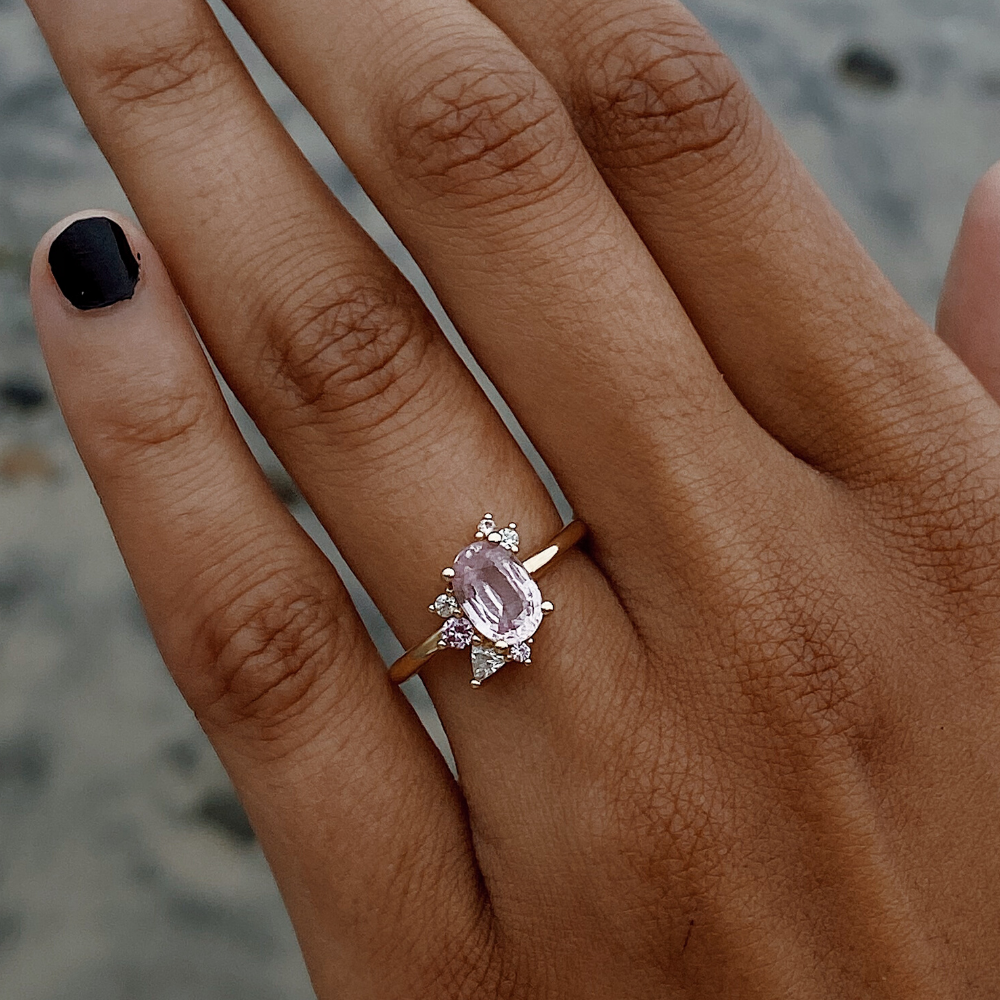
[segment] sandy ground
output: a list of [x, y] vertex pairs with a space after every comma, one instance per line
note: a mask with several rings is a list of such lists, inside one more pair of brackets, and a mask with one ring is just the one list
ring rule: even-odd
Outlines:
[[[221, 768], [163, 669], [95, 497], [54, 407], [34, 338], [26, 297], [25, 266], [34, 242], [59, 216], [83, 207], [128, 207], [74, 109], [20, 0], [0, 0], [0, 1000], [184, 1000], [196, 998], [295, 1000], [312, 994], [275, 887]], [[930, 319], [965, 199], [975, 179], [1000, 153], [1000, 12], [987, 0], [701, 0], [694, 5], [749, 76], [762, 100], [870, 250], [911, 302]], [[324, 178], [412, 276], [415, 270], [310, 120], [238, 32], [239, 45], [270, 100]], [[272, 458], [260, 448], [262, 462], [311, 532], [321, 533]], [[380, 647], [390, 656], [395, 641], [369, 611]]]

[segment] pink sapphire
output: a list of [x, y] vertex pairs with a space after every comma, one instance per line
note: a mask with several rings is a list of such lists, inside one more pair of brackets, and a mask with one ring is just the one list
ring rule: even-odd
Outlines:
[[521, 642], [511, 646], [510, 653], [511, 659], [517, 662], [524, 663], [530, 662], [531, 652], [531, 648], [527, 643]]
[[486, 541], [476, 541], [461, 551], [454, 561], [455, 576], [452, 582], [454, 593], [468, 619], [480, 634], [492, 642], [503, 641], [509, 643], [522, 642], [534, 634], [542, 619], [542, 599], [538, 586], [518, 559], [505, 547]]
[[467, 619], [454, 617], [446, 620], [441, 629], [441, 638], [447, 648], [462, 649], [468, 647], [472, 642], [474, 635], [474, 628]]

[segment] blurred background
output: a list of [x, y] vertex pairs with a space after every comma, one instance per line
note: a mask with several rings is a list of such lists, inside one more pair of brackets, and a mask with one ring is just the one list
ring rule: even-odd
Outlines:
[[[124, 198], [66, 94], [30, 17], [20, 0], [0, 0], [0, 1000], [304, 1000], [312, 995], [286, 915], [243, 812], [204, 737], [162, 667], [100, 508], [59, 417], [35, 342], [27, 297], [27, 266], [34, 243], [60, 216], [85, 207], [128, 209]], [[993, 0], [696, 0], [691, 5], [747, 74], [763, 103], [882, 267], [916, 308], [930, 321], [966, 197], [976, 178], [1000, 155], [1000, 11]], [[223, 11], [219, 12], [265, 93], [321, 175], [429, 297], [412, 263], [309, 118]], [[241, 415], [241, 420], [278, 492], [317, 539], [321, 533], [287, 477]], [[356, 585], [354, 592], [384, 654], [394, 656], [396, 643]], [[410, 694], [442, 746], [443, 738], [419, 684]]]

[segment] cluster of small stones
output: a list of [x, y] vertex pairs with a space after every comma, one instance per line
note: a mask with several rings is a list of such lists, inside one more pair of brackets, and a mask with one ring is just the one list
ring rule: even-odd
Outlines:
[[[478, 686], [510, 661], [530, 664], [532, 638], [522, 642], [508, 643], [502, 641], [492, 642], [479, 634], [465, 615], [449, 583], [448, 588], [429, 605], [429, 609], [444, 620], [439, 641], [441, 648], [463, 649], [471, 647], [473, 674], [473, 686]], [[491, 514], [487, 513], [479, 523], [475, 538], [497, 544], [515, 554], [519, 551], [520, 538], [514, 522], [499, 530]], [[454, 577], [454, 570], [448, 568], [443, 574], [447, 580]]]

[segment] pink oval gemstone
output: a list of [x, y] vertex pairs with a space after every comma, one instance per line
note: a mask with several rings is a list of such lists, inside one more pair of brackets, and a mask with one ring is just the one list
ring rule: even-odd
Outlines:
[[454, 561], [455, 576], [452, 582], [454, 593], [465, 614], [480, 634], [491, 641], [522, 642], [534, 634], [542, 619], [542, 598], [538, 587], [525, 568], [510, 551], [497, 544], [486, 541], [476, 541], [461, 551]]

